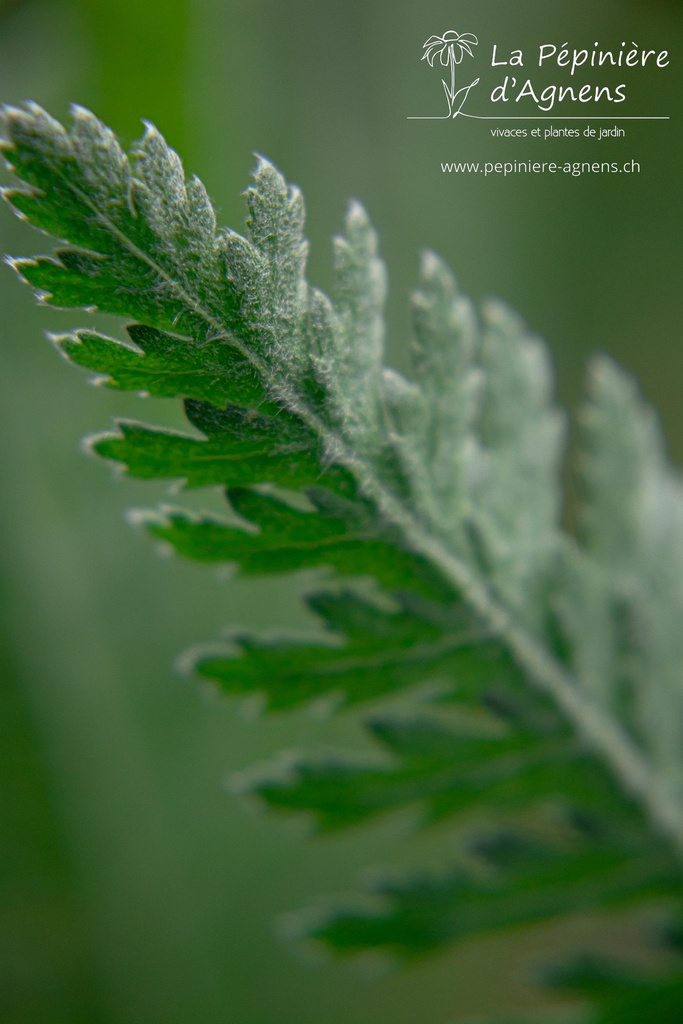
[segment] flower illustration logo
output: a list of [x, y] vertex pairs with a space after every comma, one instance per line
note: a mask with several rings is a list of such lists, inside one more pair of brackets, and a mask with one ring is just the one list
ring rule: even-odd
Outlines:
[[[441, 66], [450, 68], [450, 82], [441, 79], [447, 99], [449, 110], [445, 117], [454, 117], [458, 115], [472, 87], [478, 83], [478, 79], [468, 85], [456, 90], [456, 65], [462, 64], [465, 54], [474, 57], [473, 47], [478, 45], [478, 38], [472, 32], [460, 33], [450, 29], [441, 36], [433, 35], [423, 44], [423, 60], [427, 60], [430, 66], [434, 67], [437, 57]], [[456, 99], [461, 96], [461, 100], [456, 110]]]

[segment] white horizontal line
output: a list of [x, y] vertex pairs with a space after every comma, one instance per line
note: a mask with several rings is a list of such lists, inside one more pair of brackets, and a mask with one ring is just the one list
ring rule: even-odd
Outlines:
[[[498, 120], [608, 120], [612, 121], [621, 120], [669, 120], [671, 116], [639, 116], [575, 115], [555, 116], [551, 115], [537, 116], [507, 115], [474, 115], [460, 112], [457, 116], [479, 119]], [[435, 115], [431, 116], [409, 115], [406, 119], [448, 119], [450, 115]]]

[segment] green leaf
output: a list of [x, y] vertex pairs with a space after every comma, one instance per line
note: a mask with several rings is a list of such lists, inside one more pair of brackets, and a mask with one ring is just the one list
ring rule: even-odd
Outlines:
[[[564, 966], [546, 971], [546, 984], [599, 1005], [590, 1015], [597, 1024], [638, 1024], [642, 1021], [654, 1021], [658, 1024], [677, 1024], [683, 1010], [683, 977], [680, 972], [660, 974], [640, 970], [636, 972], [628, 966], [594, 957], [583, 956]], [[579, 1011], [576, 1017], [586, 1016]], [[661, 948], [667, 943], [660, 943]]]
[[[246, 231], [218, 230], [208, 194], [150, 124], [128, 154], [92, 114], [76, 106], [68, 129], [33, 104], [3, 112], [1, 149], [20, 182], [3, 193], [20, 217], [59, 240], [55, 253], [12, 262], [44, 303], [106, 311], [133, 320], [126, 342], [84, 330], [55, 340], [61, 352], [112, 388], [183, 399], [190, 434], [126, 421], [90, 442], [94, 451], [136, 476], [226, 489], [226, 518], [166, 508], [138, 515], [154, 538], [199, 561], [235, 563], [245, 576], [326, 567], [340, 576], [306, 598], [322, 629], [309, 639], [232, 631], [228, 645], [192, 654], [194, 669], [233, 696], [261, 695], [272, 709], [285, 710], [335, 693], [350, 707], [383, 700], [361, 720], [374, 751], [292, 753], [243, 776], [242, 786], [272, 808], [311, 815], [320, 830], [333, 830], [402, 808], [416, 809], [425, 823], [452, 819], [460, 853], [438, 874], [415, 870], [398, 879], [382, 874], [359, 910], [334, 906], [302, 929], [340, 952], [381, 947], [415, 954], [479, 932], [665, 896], [680, 917], [683, 844], [683, 484], [667, 462], [657, 422], [628, 377], [605, 359], [592, 364], [587, 407], [581, 417], [580, 530], [573, 537], [561, 528], [565, 416], [554, 404], [547, 348], [499, 302], [475, 308], [437, 255], [425, 253], [412, 305], [411, 380], [383, 365], [386, 272], [367, 213], [353, 202], [335, 247], [333, 298], [307, 284], [303, 195], [261, 158], [247, 200]], [[608, 1024], [647, 1004], [664, 1023], [680, 1004], [680, 965], [669, 979], [633, 988], [631, 1004], [621, 981], [595, 995], [598, 1019]]]
[[397, 549], [390, 539], [379, 534], [366, 509], [357, 503], [331, 503], [332, 496], [317, 487], [306, 491], [311, 504], [308, 510], [294, 507], [278, 496], [244, 488], [233, 488], [228, 491], [229, 504], [241, 519], [235, 522], [177, 509], [137, 513], [136, 520], [146, 526], [151, 535], [170, 545], [181, 555], [202, 561], [238, 563], [242, 575], [283, 573], [320, 565], [330, 566], [343, 575], [371, 576], [388, 589], [410, 589], [429, 597], [445, 600], [455, 595], [426, 560]]
[[408, 596], [396, 596], [396, 610], [387, 610], [349, 590], [338, 593], [323, 591], [307, 597], [307, 604], [323, 621], [327, 633], [311, 643], [298, 642], [292, 637], [271, 638], [257, 634], [237, 633], [232, 636], [230, 648], [223, 653], [198, 654], [193, 666], [200, 676], [216, 680], [226, 692], [235, 695], [260, 694], [266, 696], [270, 707], [279, 710], [293, 707], [330, 694], [340, 694], [348, 704], [367, 701], [421, 683], [430, 682], [443, 684], [453, 677], [484, 673], [500, 661], [500, 652], [487, 646], [466, 620], [458, 623], [447, 633]]
[[[236, 406], [229, 406], [220, 411], [208, 403], [186, 400], [185, 408], [190, 422], [206, 436], [202, 439], [173, 431], [154, 428], [126, 421], [118, 422], [116, 434], [107, 434], [94, 438], [91, 443], [93, 450], [104, 457], [124, 464], [128, 473], [139, 478], [182, 479], [188, 487], [222, 484], [236, 486], [267, 482], [293, 487], [311, 486], [322, 481], [322, 473], [311, 438], [292, 418], [267, 416]], [[324, 480], [328, 485], [348, 489], [347, 475], [333, 468]]]
[[247, 407], [261, 403], [266, 395], [253, 367], [232, 347], [221, 341], [209, 342], [204, 346], [200, 362], [194, 349], [188, 347], [186, 339], [139, 324], [126, 327], [133, 346], [91, 331], [79, 331], [55, 338], [55, 344], [69, 361], [103, 375], [99, 379], [108, 387], [119, 390], [144, 392], [154, 396], [171, 397], [178, 396], [202, 400], [220, 407], [229, 401]]
[[10, 107], [5, 114], [7, 137], [4, 147], [10, 166], [29, 187], [7, 192], [6, 196], [30, 223], [70, 243], [53, 257], [18, 261], [17, 270], [56, 306], [95, 306], [105, 312], [136, 317], [150, 326], [182, 333], [203, 342], [220, 322], [219, 336], [225, 333], [223, 320], [237, 305], [237, 297], [225, 273], [225, 238], [216, 237], [212, 207], [200, 182], [185, 183], [181, 163], [151, 125], [129, 158], [121, 149], [112, 132], [84, 109], [75, 106], [69, 132], [36, 105], [29, 105], [26, 112]]
[[[364, 722], [373, 738], [392, 756], [382, 762], [337, 752], [314, 755], [288, 756], [262, 768], [249, 780], [248, 791], [273, 808], [312, 812], [319, 830], [336, 829], [381, 813], [416, 804], [424, 807], [426, 821], [432, 822], [443, 816], [484, 806], [504, 812], [519, 810], [542, 796], [562, 794], [568, 765], [573, 765], [575, 778], [571, 782], [585, 796], [599, 778], [592, 763], [584, 764], [575, 743], [558, 729], [558, 723], [541, 738], [514, 727], [500, 713], [476, 714], [477, 704], [456, 703], [460, 715], [445, 721], [422, 712], [412, 716], [372, 716]], [[503, 699], [506, 690], [504, 677], [500, 677], [487, 695], [492, 704]], [[514, 689], [511, 676], [507, 689]]]
[[671, 861], [644, 846], [625, 853], [619, 850], [609, 832], [597, 840], [592, 833], [586, 838], [578, 827], [573, 834], [531, 828], [501, 828], [485, 830], [471, 836], [463, 853], [461, 865], [444, 874], [422, 872], [401, 876], [379, 875], [367, 891], [366, 907], [355, 909], [332, 909], [302, 923], [301, 932], [342, 953], [353, 953], [380, 948], [413, 957], [478, 932], [551, 918], [564, 913], [594, 910], [597, 892], [601, 903], [607, 906], [632, 900], [635, 887], [642, 896], [672, 896], [678, 892], [678, 871]]

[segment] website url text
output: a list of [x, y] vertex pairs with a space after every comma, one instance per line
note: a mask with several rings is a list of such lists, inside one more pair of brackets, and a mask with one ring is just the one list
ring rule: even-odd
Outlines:
[[553, 174], [562, 173], [577, 176], [584, 174], [617, 173], [638, 174], [641, 170], [640, 164], [633, 160], [621, 164], [613, 162], [567, 162], [563, 163], [526, 161], [472, 163], [468, 162], [454, 163], [441, 163], [441, 173], [464, 174], [482, 174], [486, 176], [493, 174], [509, 175], [524, 173], [538, 174], [547, 173]]

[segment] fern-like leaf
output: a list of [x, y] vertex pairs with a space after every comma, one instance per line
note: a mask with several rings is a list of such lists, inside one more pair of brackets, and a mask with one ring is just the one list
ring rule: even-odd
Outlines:
[[[187, 558], [234, 564], [242, 574], [278, 573], [325, 566], [341, 575], [306, 598], [323, 631], [308, 642], [234, 632], [226, 646], [192, 653], [194, 669], [234, 696], [260, 694], [275, 711], [334, 694], [353, 706], [383, 700], [362, 719], [377, 756], [364, 758], [340, 751], [282, 756], [239, 779], [240, 786], [274, 810], [307, 813], [321, 830], [339, 829], [400, 808], [415, 807], [425, 824], [450, 817], [459, 831], [458, 856], [440, 874], [379, 875], [361, 903], [302, 915], [300, 930], [340, 952], [380, 947], [412, 955], [482, 931], [655, 897], [680, 905], [683, 844], [683, 490], [666, 461], [655, 418], [626, 376], [605, 359], [593, 364], [582, 428], [582, 509], [579, 536], [568, 536], [560, 526], [564, 416], [553, 403], [547, 351], [516, 316], [497, 302], [476, 310], [439, 257], [425, 253], [413, 301], [412, 380], [382, 366], [386, 271], [366, 212], [354, 202], [334, 248], [335, 288], [331, 299], [307, 283], [303, 196], [262, 158], [249, 191], [246, 234], [217, 230], [210, 199], [151, 125], [128, 155], [95, 116], [77, 107], [68, 130], [35, 105], [4, 110], [2, 148], [20, 183], [3, 193], [19, 216], [61, 241], [54, 254], [12, 262], [46, 304], [103, 310], [133, 320], [125, 342], [84, 330], [54, 339], [62, 354], [112, 388], [183, 399], [191, 432], [183, 433], [126, 421], [90, 442], [94, 451], [138, 476], [227, 489], [224, 518], [168, 507], [135, 514], [151, 535]], [[644, 981], [641, 990], [662, 1023], [683, 1011], [679, 976], [670, 982]], [[616, 975], [593, 989], [605, 1024], [619, 1018], [632, 990]], [[373, 580], [374, 591], [357, 587], [356, 577]], [[386, 706], [387, 698], [402, 693], [401, 707]]]

